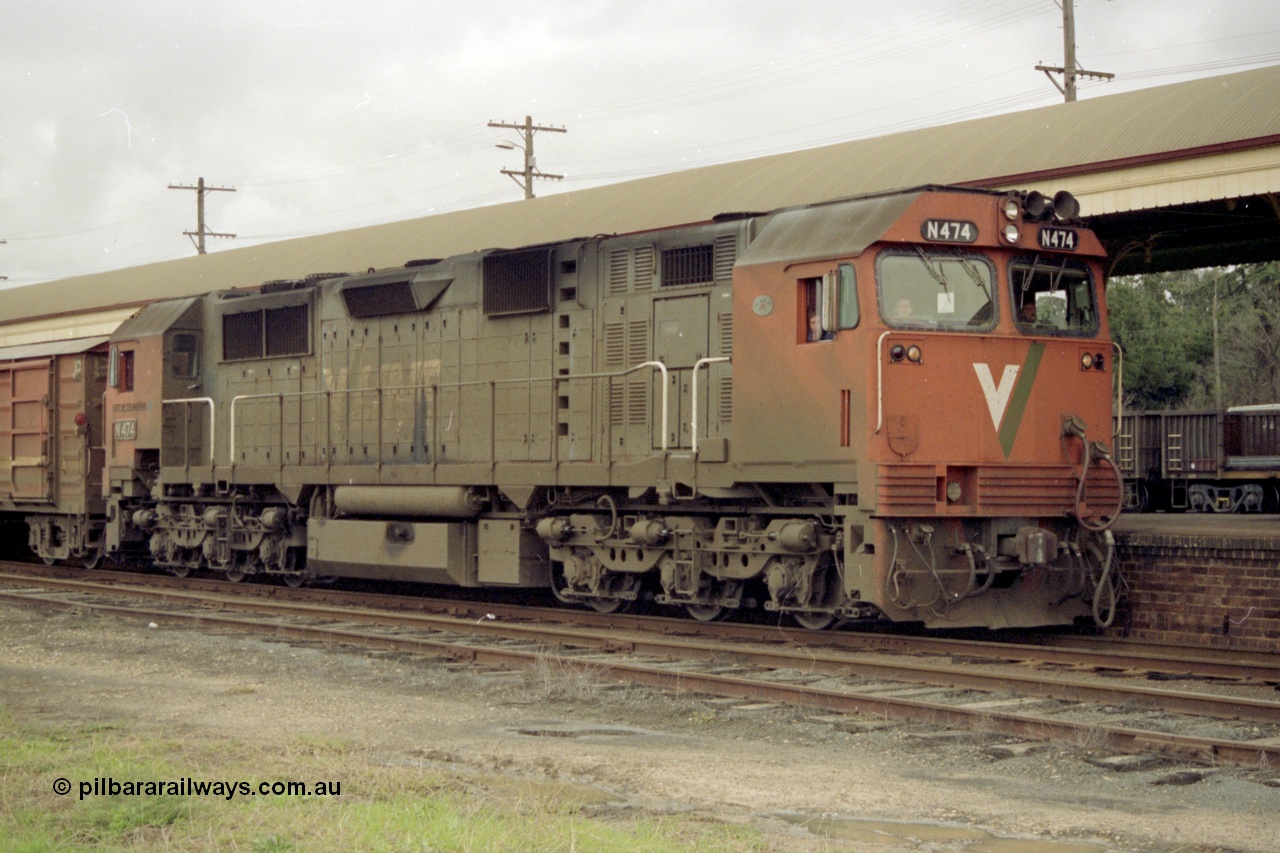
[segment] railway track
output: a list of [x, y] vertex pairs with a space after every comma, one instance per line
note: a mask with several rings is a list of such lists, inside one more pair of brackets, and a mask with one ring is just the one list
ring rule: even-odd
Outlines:
[[713, 624], [639, 616], [598, 624], [591, 613], [455, 601], [441, 602], [359, 593], [186, 581], [179, 587], [111, 572], [81, 577], [27, 566], [0, 574], [0, 597], [32, 605], [99, 612], [157, 622], [260, 631], [295, 640], [388, 649], [506, 668], [538, 665], [549, 660], [603, 677], [668, 689], [807, 707], [830, 713], [898, 719], [1032, 740], [1060, 740], [1132, 753], [1157, 753], [1193, 761], [1274, 767], [1280, 760], [1280, 660], [1258, 656], [1236, 662], [1209, 652], [1166, 654], [1155, 648], [1120, 651], [845, 632], [816, 634], [777, 626]]

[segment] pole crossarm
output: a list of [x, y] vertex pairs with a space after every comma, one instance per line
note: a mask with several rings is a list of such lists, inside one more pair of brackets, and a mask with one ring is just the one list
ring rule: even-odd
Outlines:
[[[1034, 67], [1043, 72], [1064, 97], [1066, 102], [1076, 102], [1076, 82], [1078, 78], [1085, 77], [1103, 80], [1113, 79], [1116, 75], [1106, 72], [1088, 71], [1077, 67], [1076, 56], [1074, 0], [1055, 0], [1063, 11], [1064, 50], [1064, 66], [1048, 66], [1039, 64]], [[1055, 79], [1054, 74], [1062, 74], [1062, 84]]]
[[[533, 180], [537, 178], [556, 180], [561, 180], [565, 176], [542, 172], [537, 169], [534, 154], [533, 136], [538, 132], [549, 132], [566, 133], [567, 129], [562, 127], [534, 125], [531, 116], [526, 116], [523, 123], [488, 122], [487, 127], [515, 130], [521, 136], [524, 150], [524, 166], [523, 170], [501, 169], [499, 173], [507, 175], [524, 189], [526, 199], [534, 199]], [[498, 147], [515, 149], [514, 145], [498, 145]]]
[[235, 192], [235, 187], [217, 187], [205, 185], [204, 177], [200, 177], [196, 185], [174, 184], [167, 185], [169, 189], [191, 190], [197, 192], [197, 229], [193, 231], [184, 231], [183, 234], [189, 236], [197, 249], [197, 253], [202, 255], [206, 253], [204, 240], [206, 236], [212, 237], [235, 238], [236, 234], [221, 232], [214, 232], [207, 229], [205, 225], [204, 208], [204, 199], [207, 194], [214, 191]]

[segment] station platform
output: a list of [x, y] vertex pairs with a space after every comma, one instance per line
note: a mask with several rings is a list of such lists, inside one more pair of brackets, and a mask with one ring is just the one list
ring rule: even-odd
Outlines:
[[1280, 652], [1280, 515], [1242, 514], [1153, 513], [1122, 515], [1112, 529], [1116, 539], [1116, 557], [1126, 588], [1111, 634], [1149, 641]]

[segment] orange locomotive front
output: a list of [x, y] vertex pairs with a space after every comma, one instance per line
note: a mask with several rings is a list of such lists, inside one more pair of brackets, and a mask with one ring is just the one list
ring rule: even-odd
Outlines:
[[824, 239], [798, 215], [788, 238], [793, 250], [785, 261], [767, 245], [752, 246], [736, 297], [740, 317], [734, 375], [756, 377], [752, 386], [737, 385], [741, 406], [790, 413], [785, 429], [763, 418], [739, 423], [740, 449], [831, 470], [837, 513], [843, 517], [843, 616], [871, 613], [935, 626], [1021, 626], [1068, 623], [1081, 615], [1109, 622], [1116, 602], [1109, 525], [1119, 511], [1120, 481], [1110, 457], [1113, 353], [1106, 322], [1100, 243], [1078, 220], [1071, 196], [951, 192], [889, 197], [849, 218], [846, 233]]

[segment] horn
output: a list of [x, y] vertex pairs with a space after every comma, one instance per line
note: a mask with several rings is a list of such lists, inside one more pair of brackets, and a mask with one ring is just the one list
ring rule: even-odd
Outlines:
[[1030, 191], [1025, 196], [1023, 205], [1027, 218], [1032, 221], [1037, 221], [1045, 217], [1051, 213], [1051, 205], [1048, 199], [1042, 194], [1036, 191]]
[[1080, 205], [1076, 198], [1070, 193], [1064, 190], [1056, 193], [1053, 198], [1053, 211], [1056, 219], [1063, 222], [1076, 219], [1080, 212]]

